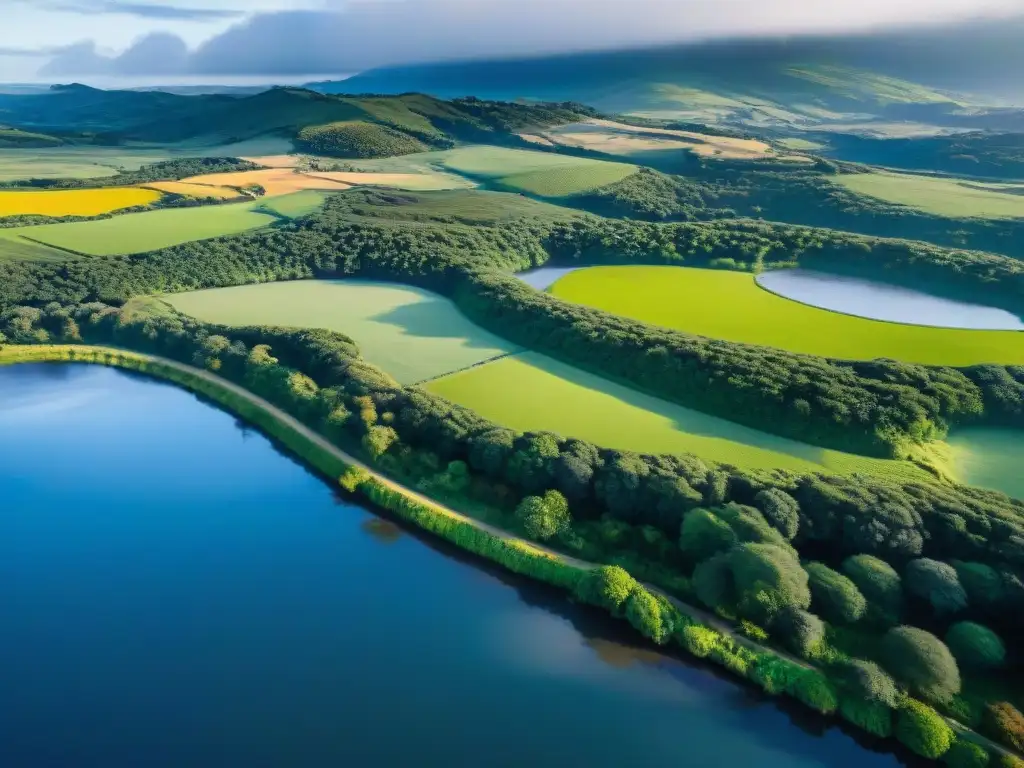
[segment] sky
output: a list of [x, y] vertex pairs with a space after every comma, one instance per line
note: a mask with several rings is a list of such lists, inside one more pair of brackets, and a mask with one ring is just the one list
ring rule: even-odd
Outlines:
[[0, 24], [0, 82], [49, 82], [119, 80], [143, 82], [299, 81], [312, 77], [340, 76], [383, 65], [611, 48], [723, 37], [856, 31], [908, 24], [942, 24], [966, 19], [1024, 15], [1024, 0], [580, 0], [0, 0], [4, 7]]

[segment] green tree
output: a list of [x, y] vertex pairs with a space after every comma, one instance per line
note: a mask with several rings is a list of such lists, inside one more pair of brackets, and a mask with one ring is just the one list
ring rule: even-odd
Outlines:
[[754, 500], [756, 505], [770, 524], [788, 540], [794, 539], [798, 531], [799, 523], [799, 504], [794, 498], [784, 491], [776, 488], [770, 488], [758, 492]]
[[887, 562], [866, 553], [848, 557], [842, 564], [842, 571], [854, 583], [869, 602], [878, 606], [884, 612], [894, 618], [898, 618], [903, 600], [903, 588], [900, 576]]
[[671, 635], [671, 626], [664, 615], [661, 604], [650, 592], [641, 586], [637, 586], [626, 599], [624, 606], [625, 617], [641, 634], [659, 644], [665, 644]]
[[576, 588], [576, 597], [583, 602], [604, 608], [618, 615], [625, 601], [637, 586], [638, 582], [634, 579], [623, 568], [616, 566], [605, 566], [587, 572], [580, 580]]
[[885, 667], [897, 680], [905, 685], [913, 692], [938, 703], [948, 703], [960, 690], [961, 684], [959, 670], [955, 660], [947, 647], [934, 635], [918, 628], [903, 626], [888, 630], [882, 641], [882, 651]]
[[386, 453], [390, 447], [396, 443], [398, 439], [397, 432], [391, 427], [376, 425], [369, 428], [362, 440], [362, 444], [363, 448], [374, 460], [378, 459]]
[[531, 538], [546, 540], [565, 533], [570, 529], [571, 520], [566, 499], [558, 491], [547, 491], [543, 497], [534, 496], [526, 497], [519, 505], [516, 510], [516, 515], [522, 523], [526, 531]]
[[727, 523], [707, 509], [698, 508], [691, 511], [684, 517], [681, 529], [680, 547], [693, 561], [700, 562], [731, 548], [737, 541], [736, 535]]
[[853, 582], [848, 578], [819, 562], [813, 562], [806, 565], [805, 569], [808, 574], [812, 600], [816, 610], [831, 621], [838, 623], [854, 623], [864, 616], [867, 606], [865, 598]]
[[946, 635], [946, 643], [956, 659], [963, 667], [975, 669], [992, 669], [1000, 667], [1005, 663], [1006, 649], [1000, 637], [988, 627], [972, 622], [964, 621], [952, 625]]
[[837, 682], [843, 691], [860, 700], [879, 703], [894, 709], [898, 703], [899, 695], [894, 679], [874, 662], [858, 659], [851, 659], [835, 666], [834, 673]]
[[695, 593], [700, 601], [711, 610], [730, 609], [734, 607], [736, 597], [734, 584], [728, 553], [720, 553], [698, 564], [693, 574], [692, 585]]
[[949, 749], [942, 757], [942, 761], [951, 768], [985, 768], [989, 763], [989, 756], [986, 750], [975, 743], [957, 738]]
[[954, 738], [954, 732], [935, 711], [926, 705], [913, 699], [908, 699], [900, 709], [897, 719], [895, 733], [900, 742], [917, 754], [930, 759], [936, 759], [942, 756], [952, 745]]
[[792, 606], [787, 606], [780, 610], [772, 627], [774, 632], [778, 632], [788, 648], [806, 658], [821, 644], [825, 637], [825, 627], [821, 619], [805, 610]]
[[729, 551], [728, 558], [735, 588], [737, 608], [743, 616], [763, 625], [771, 625], [779, 610], [788, 606], [804, 609], [809, 607], [811, 598], [807, 575], [791, 551], [772, 544], [741, 544]]
[[909, 593], [929, 602], [937, 615], [949, 615], [960, 611], [967, 607], [967, 595], [959, 580], [956, 570], [949, 564], [927, 558], [920, 558], [910, 562], [907, 566], [905, 573], [906, 588]]
[[1003, 580], [995, 569], [983, 563], [953, 560], [951, 564], [957, 573], [958, 578], [966, 593], [970, 605], [985, 609], [991, 609], [999, 605], [1003, 598]]

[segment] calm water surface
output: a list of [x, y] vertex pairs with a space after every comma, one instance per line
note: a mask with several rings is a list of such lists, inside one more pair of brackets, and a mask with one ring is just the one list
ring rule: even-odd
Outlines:
[[586, 267], [539, 267], [534, 269], [523, 272], [517, 273], [516, 277], [537, 290], [545, 291], [561, 278], [577, 270]]
[[544, 588], [484, 571], [335, 496], [330, 488], [229, 416], [172, 387], [101, 368], [71, 365], [29, 365], [0, 370], [0, 659], [0, 765], [21, 767], [281, 766], [748, 766], [896, 766], [895, 756], [870, 752], [838, 729], [777, 705], [717, 674], [631, 646], [617, 625], [572, 606]]
[[909, 324], [954, 328], [1000, 330], [1024, 330], [1024, 321], [1010, 312], [995, 308], [945, 299], [909, 289], [852, 277], [840, 276], [801, 269], [787, 269], [764, 272], [756, 278], [760, 285], [776, 294], [817, 307], [873, 319]]

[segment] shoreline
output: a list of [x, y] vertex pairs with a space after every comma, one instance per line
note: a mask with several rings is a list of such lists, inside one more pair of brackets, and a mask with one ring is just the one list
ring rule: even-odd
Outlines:
[[[568, 556], [458, 512], [392, 480], [329, 441], [291, 415], [243, 387], [210, 372], [165, 358], [116, 348], [90, 345], [0, 345], [0, 366], [24, 363], [88, 363], [120, 368], [171, 383], [206, 398], [255, 427], [299, 458], [303, 463], [337, 483], [345, 491], [465, 551], [520, 574], [569, 592], [571, 597], [583, 577], [605, 566]], [[670, 637], [652, 638], [637, 627], [638, 632], [671, 650], [713, 662], [750, 683], [758, 682], [750, 673], [758, 660], [794, 666], [800, 674], [822, 676], [819, 668], [809, 662], [741, 635], [731, 624], [695, 606], [680, 601], [650, 585], [640, 582], [637, 588], [652, 599], [667, 601], [677, 613], [677, 628]], [[993, 752], [1019, 757], [1012, 751], [952, 720], [942, 717], [955, 732]], [[678, 630], [691, 628], [705, 636], [699, 651]], [[765, 691], [771, 694], [784, 693], [810, 707], [795, 688]], [[827, 711], [811, 706], [823, 715], [839, 715], [839, 705]], [[610, 615], [622, 621], [625, 617], [609, 609]]]

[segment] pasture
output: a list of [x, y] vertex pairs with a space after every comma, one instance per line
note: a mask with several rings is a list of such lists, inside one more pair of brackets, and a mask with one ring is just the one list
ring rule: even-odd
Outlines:
[[762, 289], [748, 273], [678, 267], [590, 267], [565, 276], [553, 285], [550, 292], [561, 298], [653, 324], [711, 338], [774, 347], [795, 352], [841, 359], [860, 360], [886, 358], [931, 365], [965, 366], [985, 363], [1024, 364], [1024, 332], [949, 329], [891, 323], [836, 313], [795, 302]]
[[684, 150], [704, 158], [735, 159], [763, 159], [773, 154], [773, 150], [767, 143], [757, 140], [720, 136], [690, 131], [631, 125], [603, 119], [593, 119], [583, 122], [562, 126], [534, 134], [540, 139], [556, 146], [563, 146], [598, 151], [606, 154], [630, 156], [645, 153], [669, 150]]
[[475, 186], [471, 181], [453, 174], [437, 173], [385, 173], [363, 172], [325, 172], [309, 171], [306, 175], [315, 178], [320, 178], [345, 185], [358, 186], [379, 186], [411, 191], [435, 191], [471, 188]]
[[443, 169], [492, 184], [499, 188], [546, 197], [566, 197], [586, 192], [618, 182], [637, 171], [634, 165], [532, 151], [485, 146], [473, 146], [435, 153], [431, 161]]
[[1024, 185], [980, 183], [962, 179], [882, 172], [861, 174], [846, 174], [830, 177], [833, 182], [854, 193], [894, 204], [905, 206], [938, 216], [957, 218], [1007, 219], [1024, 217]]
[[162, 182], [151, 182], [139, 186], [146, 189], [151, 189], [166, 193], [196, 198], [215, 198], [223, 200], [231, 199], [240, 196], [239, 191], [234, 188], [195, 184], [179, 181], [164, 181]]
[[346, 334], [358, 344], [364, 359], [384, 370], [402, 384], [410, 384], [434, 378], [515, 351], [513, 346], [471, 323], [446, 299], [423, 289], [388, 283], [354, 280], [301, 280], [206, 290], [165, 296], [165, 300], [180, 311], [208, 322], [230, 325], [264, 324], [293, 327], [324, 328]]
[[643, 394], [536, 353], [525, 352], [427, 383], [427, 389], [505, 426], [522, 431], [551, 431], [563, 436], [584, 439], [603, 447], [644, 453], [695, 454], [704, 459], [750, 469], [786, 469], [799, 472], [826, 471], [847, 474], [858, 472], [904, 479], [926, 479], [927, 473], [909, 462], [873, 459], [815, 447], [755, 430]]
[[350, 185], [327, 178], [319, 178], [300, 173], [288, 168], [272, 168], [263, 170], [207, 174], [181, 179], [184, 184], [241, 189], [254, 186], [260, 186], [265, 190], [267, 198], [306, 190], [319, 190], [338, 191], [349, 188]]
[[32, 215], [59, 217], [71, 216], [92, 217], [131, 207], [149, 205], [161, 198], [163, 193], [155, 190], [127, 187], [112, 187], [97, 189], [46, 190], [0, 190], [0, 218], [11, 216]]
[[101, 220], [19, 227], [2, 230], [5, 238], [16, 238], [91, 256], [119, 255], [151, 251], [187, 242], [235, 234], [271, 224], [277, 220], [277, 216], [259, 211], [263, 203], [260, 199], [243, 203], [159, 210], [119, 216]]

